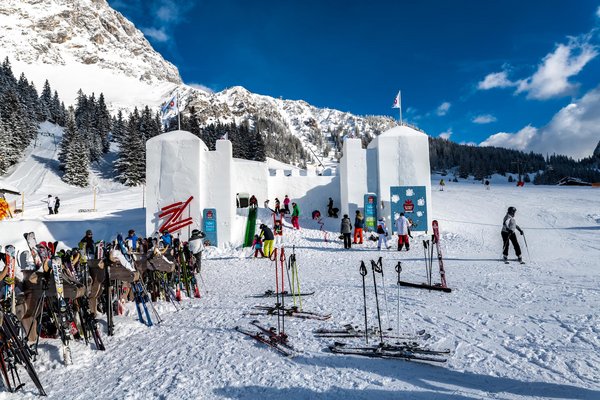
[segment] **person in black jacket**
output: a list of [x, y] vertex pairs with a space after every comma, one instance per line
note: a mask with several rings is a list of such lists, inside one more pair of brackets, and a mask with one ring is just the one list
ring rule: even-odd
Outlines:
[[85, 247], [84, 246], [85, 252], [85, 253], [88, 259], [95, 259], [95, 244], [93, 238], [92, 232], [91, 230], [87, 230], [85, 235], [80, 241], [80, 243], [84, 243]]
[[344, 215], [341, 221], [341, 226], [340, 230], [343, 237], [344, 243], [344, 248], [347, 249], [351, 248], [351, 244], [352, 242], [351, 238], [352, 228], [352, 224], [350, 219], [347, 214], [344, 214]]
[[261, 223], [260, 227], [261, 231], [259, 237], [263, 238], [263, 251], [266, 257], [270, 257], [273, 248], [274, 236], [274, 235], [272, 231], [267, 225]]

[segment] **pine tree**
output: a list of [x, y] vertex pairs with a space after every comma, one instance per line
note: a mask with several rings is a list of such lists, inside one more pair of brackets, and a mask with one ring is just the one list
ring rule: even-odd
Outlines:
[[135, 186], [145, 182], [145, 143], [142, 139], [139, 129], [140, 125], [140, 116], [136, 107], [133, 112], [129, 117], [125, 130], [119, 145], [118, 157], [114, 164], [117, 174], [117, 180], [128, 186]]
[[89, 173], [89, 150], [87, 149], [85, 141], [81, 134], [76, 133], [68, 146], [65, 167], [65, 172], [62, 178], [63, 181], [72, 185], [80, 187], [85, 187], [88, 185]]
[[53, 106], [53, 100], [51, 88], [48, 80], [46, 80], [41, 94], [39, 98], [41, 109], [41, 113], [44, 119], [42, 120], [50, 120], [56, 122], [55, 116], [52, 112]]
[[109, 133], [111, 129], [111, 119], [110, 114], [105, 103], [103, 93], [101, 93], [97, 103], [97, 106], [95, 112], [95, 120], [97, 125], [97, 129], [101, 146], [101, 150], [104, 155], [109, 151], [110, 147], [109, 137]]
[[79, 134], [75, 122], [74, 109], [70, 107], [66, 120], [66, 125], [63, 134], [62, 140], [59, 147], [59, 153], [58, 157], [60, 169], [64, 171], [68, 160], [71, 143], [77, 138], [84, 140]]

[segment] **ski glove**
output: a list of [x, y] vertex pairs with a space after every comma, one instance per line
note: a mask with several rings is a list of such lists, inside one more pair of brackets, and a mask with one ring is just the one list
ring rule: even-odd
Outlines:
[[519, 229], [519, 232], [522, 236], [524, 233], [525, 232], [521, 229]]

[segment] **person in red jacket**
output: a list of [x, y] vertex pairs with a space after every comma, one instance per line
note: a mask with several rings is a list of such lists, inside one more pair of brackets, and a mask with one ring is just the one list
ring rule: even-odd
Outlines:
[[288, 196], [289, 195], [285, 195], [285, 197], [283, 201], [284, 206], [284, 210], [286, 214], [289, 214], [290, 212], [289, 203], [290, 205], [290, 200]]

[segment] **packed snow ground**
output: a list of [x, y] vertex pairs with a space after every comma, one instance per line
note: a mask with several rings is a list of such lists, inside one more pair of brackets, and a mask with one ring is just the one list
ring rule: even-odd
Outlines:
[[[600, 192], [593, 188], [540, 187], [493, 184], [489, 192], [480, 184], [447, 182], [444, 192], [433, 191], [433, 217], [439, 220], [450, 294], [405, 288], [398, 290], [393, 266], [402, 260], [402, 279], [420, 283], [425, 280], [422, 235], [414, 235], [409, 252], [377, 251], [373, 241], [345, 252], [338, 237], [339, 220], [324, 219], [330, 241], [325, 243], [318, 224], [309, 219], [310, 210], [302, 210], [301, 231], [284, 230], [287, 255], [295, 248], [303, 291], [316, 291], [315, 295], [303, 299], [304, 310], [333, 314], [329, 321], [286, 319], [286, 330], [299, 355], [289, 360], [234, 330], [235, 326], [247, 327], [255, 317], [265, 324], [276, 324], [276, 317], [244, 315], [255, 304], [272, 304], [274, 300], [245, 297], [274, 288], [274, 263], [248, 257], [249, 250], [234, 248], [208, 250], [203, 265], [205, 286], [202, 299], [185, 299], [179, 312], [167, 303], [157, 303], [164, 323], [149, 328], [139, 322], [131, 304], [126, 315], [116, 317], [116, 336], [103, 338], [108, 350], [102, 353], [77, 342], [73, 348], [74, 366], [65, 367], [61, 361], [59, 340], [43, 339], [41, 359], [35, 364], [50, 398], [189, 399], [307, 399], [311, 398], [356, 399], [540, 399], [600, 399], [600, 270]], [[62, 184], [53, 169], [46, 168], [53, 154], [40, 155], [43, 147], [35, 149], [6, 179], [28, 193], [25, 214], [16, 220], [0, 222], [0, 244], [16, 243], [18, 250], [26, 249], [21, 233], [34, 230], [40, 240], [57, 240], [69, 247], [75, 246], [87, 228], [94, 229], [95, 239], [110, 239], [132, 227], [143, 233], [142, 188], [126, 189], [104, 178], [101, 165], [96, 172], [99, 193], [96, 213], [79, 213], [78, 209], [91, 208], [90, 189], [74, 189]], [[317, 339], [311, 333], [315, 328], [363, 324], [362, 278], [358, 271], [361, 260], [367, 261], [383, 257], [388, 308], [380, 297], [384, 327], [396, 328], [398, 298], [402, 333], [424, 329], [433, 336], [424, 344], [435, 349], [451, 348], [454, 352], [445, 365], [333, 355], [325, 350], [334, 339]], [[523, 245], [525, 264], [498, 262], [501, 251], [500, 223], [509, 204], [517, 207], [517, 221], [525, 232], [530, 254]], [[61, 215], [45, 216], [45, 205], [40, 201], [49, 193], [58, 194], [62, 200]], [[35, 388], [26, 377], [25, 392], [0, 394], [1, 399], [37, 398]], [[370, 325], [376, 325], [372, 278], [367, 279]], [[259, 217], [266, 221], [270, 217], [262, 211]]]

